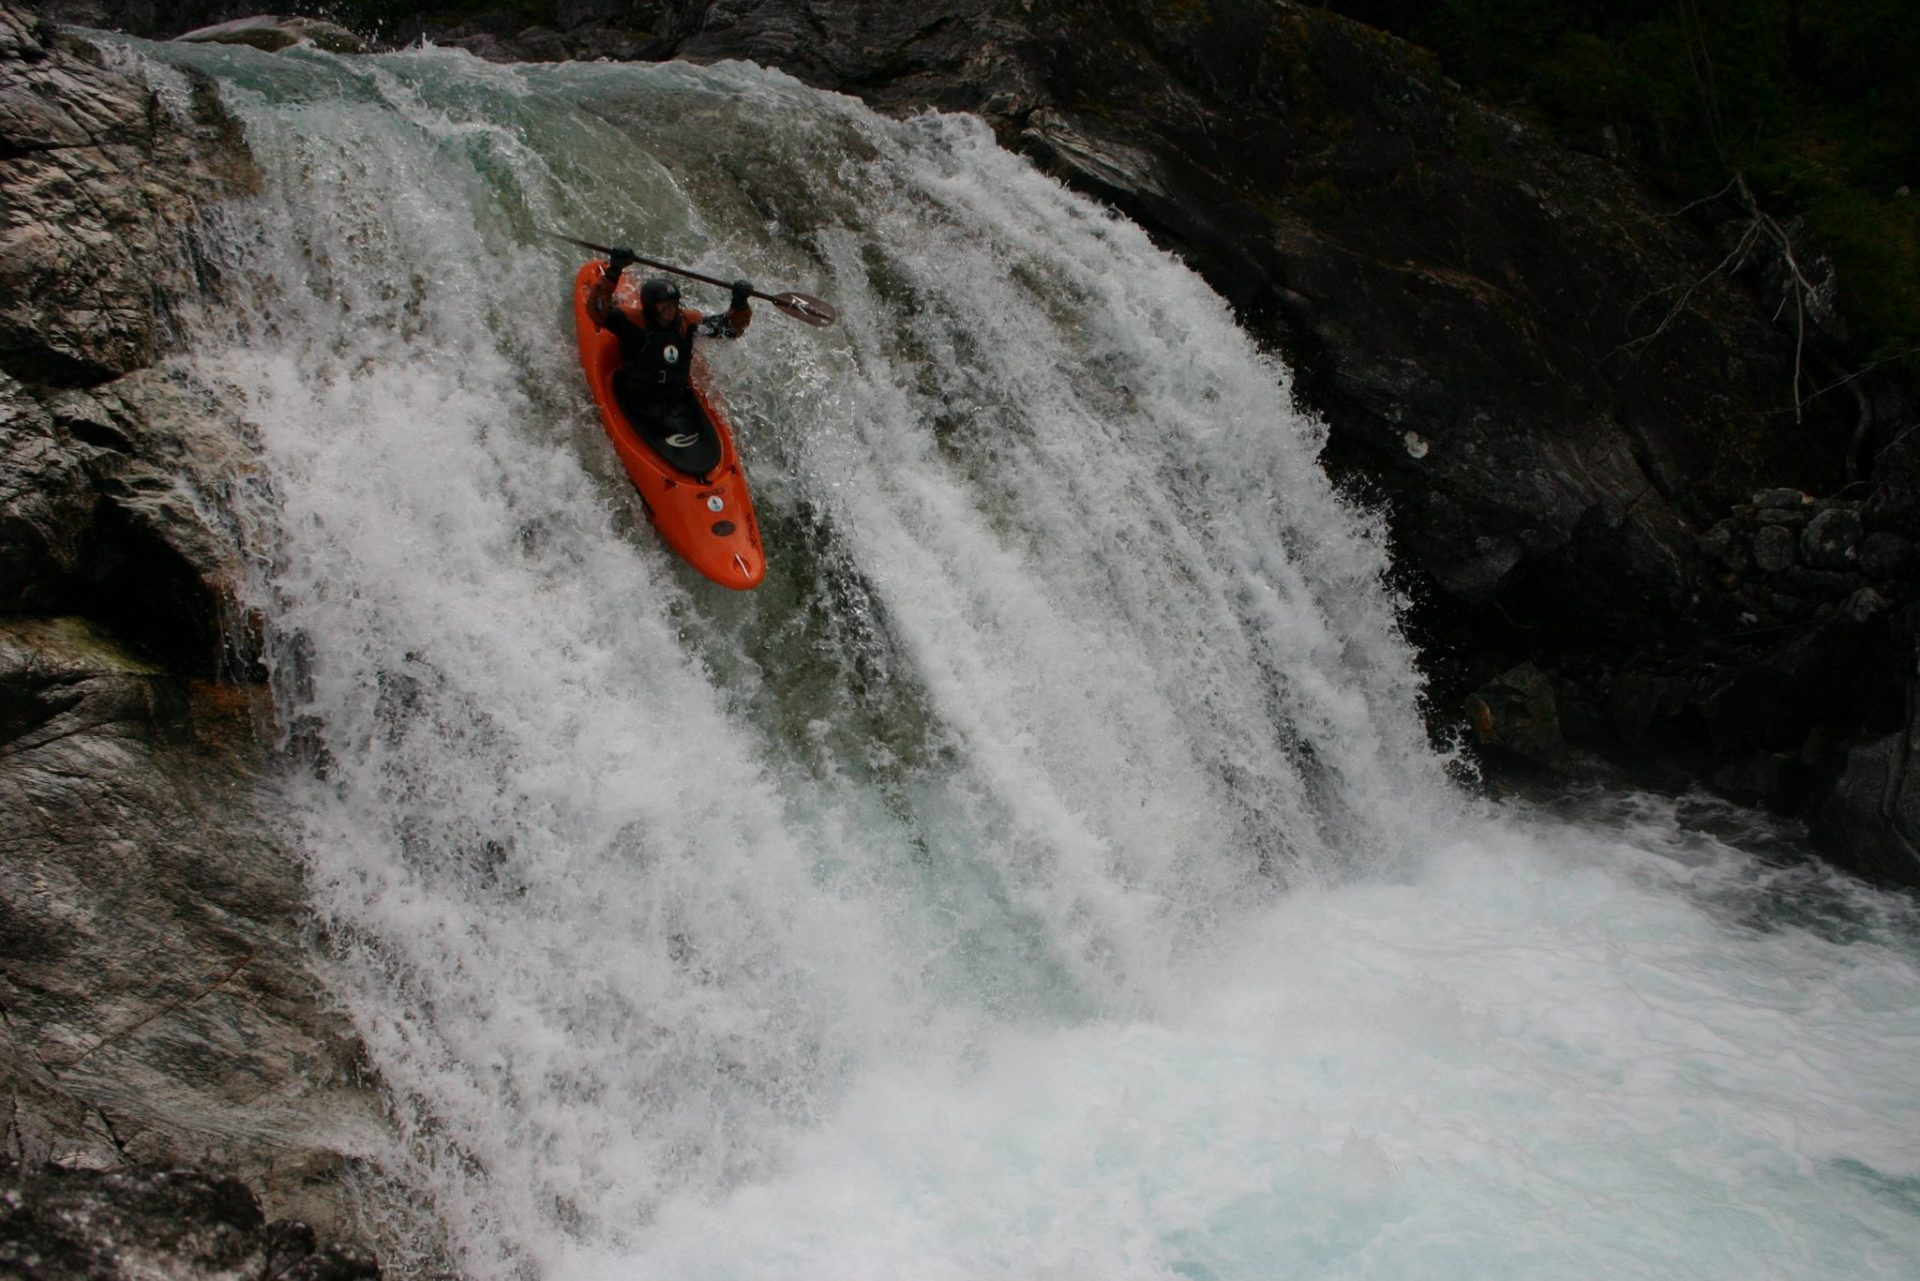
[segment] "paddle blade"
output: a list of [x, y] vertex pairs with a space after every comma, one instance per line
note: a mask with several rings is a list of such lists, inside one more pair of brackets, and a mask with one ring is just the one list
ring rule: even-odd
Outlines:
[[818, 298], [794, 292], [788, 292], [775, 295], [763, 295], [777, 308], [786, 314], [811, 325], [821, 327], [832, 325], [837, 318], [837, 311], [833, 306]]

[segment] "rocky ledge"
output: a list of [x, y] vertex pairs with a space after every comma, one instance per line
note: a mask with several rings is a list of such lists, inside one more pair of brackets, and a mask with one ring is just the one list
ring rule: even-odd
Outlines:
[[[312, 1224], [331, 1240], [364, 1241], [356, 1186], [385, 1126], [355, 1038], [321, 981], [303, 907], [302, 863], [283, 829], [261, 731], [272, 719], [234, 593], [245, 567], [231, 514], [258, 483], [249, 438], [216, 392], [155, 367], [177, 313], [215, 286], [187, 235], [197, 208], [252, 187], [248, 154], [208, 87], [185, 81], [165, 97], [103, 64], [100, 53], [0, 5], [0, 406], [0, 850], [0, 1083], [9, 1101], [0, 1137], [0, 1271], [22, 1276], [368, 1275], [359, 1256], [315, 1253]], [[255, 1192], [160, 1170], [193, 1165], [244, 1179]]]

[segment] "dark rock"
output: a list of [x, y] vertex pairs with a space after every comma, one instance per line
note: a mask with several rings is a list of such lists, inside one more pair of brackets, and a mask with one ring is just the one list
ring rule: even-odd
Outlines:
[[1797, 753], [1816, 726], [1849, 727], [1870, 723], [1888, 703], [1897, 700], [1906, 674], [1888, 656], [1901, 650], [1895, 623], [1878, 594], [1862, 590], [1810, 627], [1797, 632], [1769, 652], [1710, 681], [1698, 704], [1717, 757], [1737, 764], [1759, 754]]
[[33, 1281], [95, 1281], [100, 1278], [165, 1276], [170, 1281], [224, 1281], [238, 1277], [340, 1281], [369, 1281], [381, 1274], [372, 1260], [352, 1249], [319, 1248], [311, 1229], [300, 1223], [266, 1223], [259, 1204], [242, 1184], [189, 1170], [139, 1166], [108, 1172], [25, 1164], [0, 1157], [0, 1272]]
[[80, 613], [106, 621], [194, 676], [216, 677], [248, 662], [246, 638], [229, 634], [235, 585], [243, 571], [235, 531], [209, 523], [235, 489], [253, 483], [254, 458], [242, 426], [212, 390], [173, 376], [144, 371], [87, 392], [67, 391], [49, 396], [50, 413], [17, 382], [0, 373], [0, 570], [0, 610], [16, 613]]
[[1715, 769], [1711, 779], [1715, 788], [1727, 797], [1746, 804], [1756, 804], [1782, 811], [1793, 812], [1803, 806], [1810, 789], [1811, 772], [1797, 755], [1770, 753], [1727, 762]]
[[139, 659], [81, 620], [0, 620], [0, 849], [0, 919], [10, 940], [0, 956], [7, 1019], [0, 1021], [0, 1064], [16, 1085], [4, 1148], [32, 1159], [115, 1167], [126, 1160], [212, 1164], [257, 1182], [277, 1211], [344, 1225], [343, 1162], [334, 1144], [382, 1132], [375, 1101], [360, 1081], [357, 1042], [319, 985], [304, 935], [301, 864], [282, 840], [254, 729], [265, 707], [258, 691], [187, 682]]
[[1741, 533], [1735, 522], [1728, 520], [1716, 524], [1700, 537], [1699, 544], [1701, 552], [1710, 558], [1730, 566], [1735, 564], [1734, 549], [1741, 544]]
[[0, 372], [0, 613], [28, 613], [60, 608], [66, 585], [79, 572], [98, 501], [83, 453], [72, 450], [57, 431], [52, 416], [15, 381]]
[[1849, 750], [1838, 781], [1814, 817], [1811, 828], [1817, 846], [1837, 862], [1880, 879], [1908, 885], [1920, 885], [1920, 759], [1916, 759], [1914, 727], [1863, 742]]
[[1467, 712], [1481, 745], [1500, 749], [1550, 769], [1565, 773], [1571, 760], [1561, 729], [1555, 693], [1550, 679], [1536, 665], [1525, 663], [1505, 673], [1469, 698]]
[[1858, 511], [1836, 507], [1819, 511], [1808, 523], [1801, 537], [1801, 554], [1806, 563], [1813, 568], [1831, 570], [1852, 568], [1857, 554], [1857, 545], [1865, 533], [1863, 523]]
[[1796, 562], [1796, 540], [1791, 529], [1778, 525], [1767, 525], [1760, 529], [1755, 537], [1752, 548], [1754, 565], [1763, 572], [1778, 573], [1792, 567]]
[[1815, 601], [1834, 602], [1847, 596], [1864, 586], [1866, 580], [1859, 574], [1810, 569], [1796, 566], [1783, 571], [1776, 582]]
[[1781, 620], [1804, 620], [1813, 616], [1816, 611], [1814, 603], [1802, 596], [1776, 592], [1768, 594], [1766, 601], [1769, 613]]
[[186, 32], [174, 38], [189, 42], [242, 44], [274, 53], [303, 42], [333, 53], [361, 54], [369, 51], [366, 43], [353, 32], [332, 22], [302, 17], [281, 17], [269, 15], [239, 18]]
[[551, 62], [564, 61], [573, 56], [575, 45], [559, 33], [545, 28], [531, 27], [519, 32], [514, 42], [516, 60], [531, 62]]
[[1753, 518], [1759, 525], [1779, 525], [1794, 529], [1804, 528], [1811, 516], [1805, 511], [1779, 508], [1767, 508], [1756, 511]]
[[1857, 565], [1860, 570], [1871, 578], [1882, 582], [1907, 576], [1911, 573], [1915, 562], [1914, 545], [1910, 540], [1894, 533], [1878, 532], [1867, 535], [1860, 543]]
[[1743, 574], [1754, 568], [1751, 532], [1740, 520], [1730, 518], [1717, 523], [1700, 540], [1701, 553], [1737, 574]]
[[1687, 713], [1694, 699], [1691, 682], [1653, 673], [1630, 671], [1618, 675], [1608, 685], [1605, 702], [1609, 727], [1620, 740], [1637, 748], [1659, 750], [1672, 739], [1671, 729], [1675, 722]]
[[1868, 587], [1853, 592], [1840, 608], [1843, 617], [1855, 623], [1864, 624], [1883, 614], [1889, 607], [1887, 600], [1872, 588]]

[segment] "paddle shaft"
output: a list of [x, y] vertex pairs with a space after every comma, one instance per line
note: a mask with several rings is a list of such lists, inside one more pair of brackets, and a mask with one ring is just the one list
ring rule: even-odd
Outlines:
[[[725, 289], [730, 289], [734, 283], [635, 254], [632, 261], [646, 266], [703, 282]], [[550, 233], [562, 239], [589, 250], [611, 257], [615, 251], [612, 247], [604, 246], [559, 233]], [[758, 291], [751, 291], [751, 296], [775, 303], [781, 302], [781, 297]]]

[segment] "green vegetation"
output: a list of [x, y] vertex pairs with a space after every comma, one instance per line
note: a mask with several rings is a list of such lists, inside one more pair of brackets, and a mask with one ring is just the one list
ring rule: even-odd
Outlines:
[[1625, 157], [1680, 205], [1734, 190], [1733, 177], [1744, 176], [1761, 209], [1779, 219], [1803, 218], [1814, 248], [1831, 256], [1839, 273], [1841, 309], [1860, 359], [1896, 358], [1920, 369], [1920, 195], [1897, 194], [1920, 186], [1920, 16], [1912, 0], [1326, 0], [1325, 7], [1393, 32], [1438, 53], [1446, 72], [1480, 95], [1528, 112], [1564, 136], [1597, 141], [1609, 135]]

